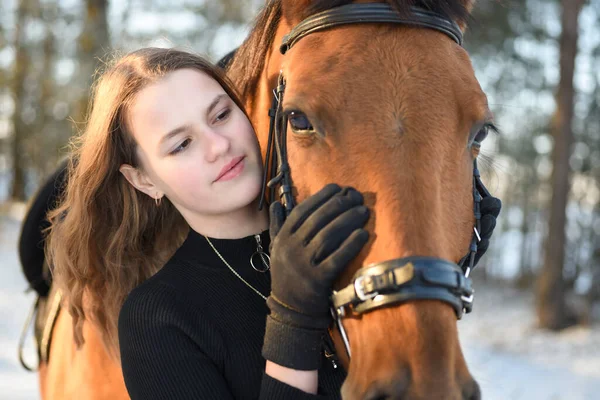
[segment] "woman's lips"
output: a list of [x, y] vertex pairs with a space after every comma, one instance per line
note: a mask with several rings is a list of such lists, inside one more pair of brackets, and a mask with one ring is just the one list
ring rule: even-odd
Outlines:
[[234, 157], [231, 162], [224, 166], [217, 177], [214, 182], [231, 180], [239, 175], [243, 170], [245, 165], [244, 160], [245, 160], [245, 156]]

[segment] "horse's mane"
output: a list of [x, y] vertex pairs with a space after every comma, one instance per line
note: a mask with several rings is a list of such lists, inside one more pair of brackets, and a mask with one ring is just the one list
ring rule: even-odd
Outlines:
[[227, 67], [227, 73], [234, 83], [242, 100], [247, 100], [249, 95], [254, 92], [265, 63], [267, 54], [273, 42], [281, 15], [281, 4], [280, 0], [273, 0], [266, 4], [256, 18], [253, 28], [245, 41], [236, 51], [232, 60]]
[[[271, 0], [263, 8], [255, 20], [254, 26], [244, 43], [240, 46], [228, 67], [228, 74], [235, 84], [242, 99], [248, 99], [249, 95], [255, 91], [267, 57], [267, 53], [272, 46], [278, 23], [281, 17], [281, 0]], [[418, 6], [446, 16], [462, 25], [466, 23], [469, 17], [469, 11], [466, 6], [467, 0], [388, 0], [387, 2], [402, 15], [410, 15], [410, 6]], [[313, 14], [338, 6], [350, 3], [353, 0], [315, 0], [304, 11], [301, 20]]]

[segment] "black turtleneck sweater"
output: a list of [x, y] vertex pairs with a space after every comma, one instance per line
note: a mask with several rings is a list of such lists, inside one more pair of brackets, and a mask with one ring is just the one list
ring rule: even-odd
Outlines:
[[[131, 292], [121, 310], [119, 320], [119, 335], [121, 359], [125, 381], [129, 394], [133, 400], [176, 400], [277, 399], [293, 400], [324, 399], [339, 399], [340, 387], [346, 375], [341, 366], [336, 369], [324, 357], [319, 374], [319, 395], [310, 395], [264, 374], [265, 361], [261, 353], [268, 309], [263, 298], [249, 288], [227, 268], [202, 235], [190, 230], [187, 239], [160, 271]], [[228, 240], [211, 238], [211, 242], [235, 271], [266, 297], [270, 291], [270, 274], [255, 271], [250, 264], [250, 257], [257, 249], [257, 242], [253, 235], [242, 239]], [[269, 235], [266, 231], [260, 235], [265, 252], [269, 247]]]

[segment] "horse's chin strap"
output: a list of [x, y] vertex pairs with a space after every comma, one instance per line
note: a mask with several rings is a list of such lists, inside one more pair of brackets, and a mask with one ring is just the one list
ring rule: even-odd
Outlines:
[[416, 300], [438, 300], [450, 304], [454, 309], [458, 319], [462, 317], [463, 312], [471, 312], [474, 291], [471, 286], [471, 281], [456, 264], [439, 258], [415, 256], [391, 260], [375, 264], [362, 268], [355, 274], [351, 284], [331, 295], [332, 307], [332, 315], [337, 324], [349, 357], [351, 353], [347, 334], [342, 323], [342, 318], [346, 317], [347, 313], [360, 314], [389, 305], [398, 304]]
[[353, 313], [358, 314], [387, 305], [415, 300], [436, 299], [449, 303], [454, 309], [459, 320], [463, 313], [471, 311], [473, 289], [470, 280], [456, 264], [439, 258], [414, 256], [386, 261], [368, 266], [357, 271], [353, 279], [353, 283], [338, 291], [334, 291], [331, 297], [334, 309], [344, 317], [346, 308], [350, 307]]

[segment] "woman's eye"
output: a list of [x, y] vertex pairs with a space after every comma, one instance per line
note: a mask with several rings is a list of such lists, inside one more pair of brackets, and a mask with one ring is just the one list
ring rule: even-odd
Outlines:
[[293, 131], [297, 133], [305, 133], [314, 131], [314, 127], [308, 118], [304, 113], [297, 111], [292, 111], [288, 113], [288, 120]]
[[222, 121], [228, 118], [231, 112], [230, 108], [226, 109], [221, 112], [216, 116], [215, 121], [218, 122]]
[[181, 152], [187, 148], [191, 142], [191, 139], [187, 138], [189, 139], [186, 139], [172, 151], [169, 153], [172, 155], [176, 154]]

